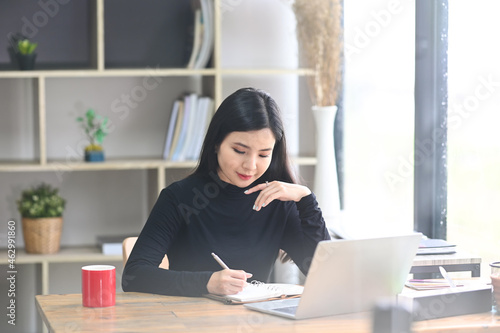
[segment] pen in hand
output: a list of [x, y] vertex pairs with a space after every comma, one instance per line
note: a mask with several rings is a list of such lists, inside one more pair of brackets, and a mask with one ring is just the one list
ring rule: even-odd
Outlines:
[[221, 267], [225, 269], [229, 269], [229, 268], [216, 254], [212, 252], [211, 254], [214, 259], [218, 262]]
[[[218, 263], [223, 269], [230, 270], [228, 266], [214, 253], [212, 252], [211, 254], [212, 256]], [[241, 277], [232, 276], [234, 277], [232, 278], [240, 279], [245, 281], [244, 283], [245, 287], [247, 285], [246, 280], [247, 279], [253, 276], [252, 275], [251, 273], [242, 272], [245, 273], [245, 279], [244, 279]]]

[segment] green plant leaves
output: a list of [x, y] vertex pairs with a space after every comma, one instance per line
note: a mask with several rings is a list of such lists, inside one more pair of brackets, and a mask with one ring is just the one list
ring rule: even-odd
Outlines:
[[66, 202], [58, 193], [59, 189], [54, 188], [47, 184], [43, 183], [40, 185], [23, 191], [20, 198], [17, 202], [18, 209], [22, 217], [35, 218], [54, 217], [58, 217], [62, 216]]
[[89, 139], [92, 146], [97, 145], [101, 145], [104, 139], [107, 135], [109, 131], [107, 125], [108, 127], [108, 118], [97, 114], [93, 109], [89, 109], [85, 114], [85, 118], [79, 116], [76, 120], [81, 123], [84, 130]]
[[32, 54], [35, 50], [37, 46], [37, 43], [33, 43], [28, 40], [29, 39], [23, 39], [25, 40], [20, 40], [17, 45], [19, 53], [23, 54], [24, 55]]

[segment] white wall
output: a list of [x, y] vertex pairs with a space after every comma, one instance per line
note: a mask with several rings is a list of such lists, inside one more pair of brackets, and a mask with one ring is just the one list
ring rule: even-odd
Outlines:
[[[272, 68], [293, 69], [298, 67], [298, 59], [297, 44], [295, 34], [295, 18], [290, 5], [287, 1], [272, 0], [241, 1], [221, 1], [228, 4], [222, 7], [222, 41], [221, 64], [223, 68]], [[264, 76], [239, 77], [227, 76], [223, 78], [223, 98], [239, 88], [249, 86], [266, 90], [275, 98], [283, 113], [289, 149], [292, 154], [297, 155], [299, 151], [298, 112], [299, 112], [297, 91], [298, 87], [298, 78], [294, 75], [286, 75], [276, 76], [262, 75]]]

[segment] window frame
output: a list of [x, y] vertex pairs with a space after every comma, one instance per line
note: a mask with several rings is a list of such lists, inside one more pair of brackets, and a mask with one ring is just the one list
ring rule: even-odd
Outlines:
[[416, 4], [415, 69], [415, 134], [414, 157], [414, 229], [431, 238], [437, 238], [446, 239], [447, 217], [447, 121], [448, 99], [447, 74], [448, 24], [448, 0], [417, 0]]

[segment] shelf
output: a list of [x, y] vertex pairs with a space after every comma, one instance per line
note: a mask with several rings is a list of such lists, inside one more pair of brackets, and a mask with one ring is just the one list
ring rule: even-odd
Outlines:
[[169, 161], [152, 159], [148, 160], [128, 160], [110, 160], [102, 162], [77, 162], [53, 161], [43, 164], [33, 163], [29, 164], [19, 163], [0, 163], [0, 171], [8, 172], [23, 171], [23, 172], [30, 171], [36, 172], [39, 171], [51, 171], [59, 169], [75, 171], [109, 170], [133, 170], [163, 168], [193, 168], [197, 163], [193, 161], [177, 162], [173, 162]]
[[[194, 168], [198, 161], [190, 161], [176, 162], [157, 159], [149, 159], [141, 160], [125, 159], [123, 160], [110, 160], [103, 162], [77, 162], [55, 161], [51, 161], [46, 164], [40, 164], [35, 162], [27, 163], [13, 162], [9, 163], [4, 162], [0, 163], [0, 172], [38, 172], [60, 170], [74, 171], [119, 170], [130, 170], [153, 169], [159, 168], [172, 169], [179, 169]], [[292, 163], [301, 166], [316, 165], [316, 157], [292, 157]]]
[[236, 75], [240, 76], [251, 75], [253, 76], [258, 75], [288, 75], [309, 76], [314, 75], [315, 71], [311, 69], [298, 68], [296, 69], [267, 68], [246, 69], [244, 68], [225, 68], [220, 70], [222, 75]]
[[71, 70], [59, 70], [7, 71], [0, 71], [0, 78], [62, 78], [67, 77], [71, 78], [80, 77], [82, 78], [87, 77], [91, 78], [96, 77], [119, 77], [166, 76], [212, 76], [216, 74], [216, 69], [196, 69], [174, 68], [160, 68], [146, 67], [139, 69], [111, 69], [99, 70], [93, 69]]
[[[94, 264], [99, 263], [105, 263], [122, 262], [123, 258], [122, 255], [103, 255], [99, 247], [93, 246], [86, 247], [73, 247], [61, 248], [59, 252], [54, 254], [29, 254], [24, 251], [24, 249], [16, 249], [16, 253], [14, 265], [29, 264], [40, 264], [42, 272], [41, 282], [42, 286], [42, 294], [49, 294], [49, 264], [56, 263], [90, 263]], [[0, 264], [8, 264], [7, 258], [8, 258], [6, 249], [2, 249], [0, 252], [2, 253], [2, 260]], [[17, 268], [14, 267], [13, 271], [17, 272]]]
[[269, 68], [252, 69], [238, 68], [212, 69], [214, 68], [198, 69], [174, 68], [160, 68], [146, 67], [138, 69], [109, 69], [99, 70], [95, 69], [53, 70], [13, 71], [0, 71], [0, 78], [38, 78], [42, 77], [49, 78], [61, 78], [68, 77], [72, 78], [79, 77], [121, 77], [164, 76], [214, 76], [218, 74], [223, 75], [239, 75], [243, 76], [250, 75], [292, 75], [307, 76], [314, 75], [314, 70], [301, 68], [291, 69]]
[[[95, 246], [88, 246], [86, 247], [73, 247], [61, 248], [58, 253], [50, 254], [30, 254], [25, 252], [24, 249], [16, 249], [16, 253], [15, 264], [27, 264], [50, 263], [64, 263], [87, 262], [104, 262], [121, 261], [123, 260], [122, 255], [103, 255], [99, 247]], [[2, 248], [2, 264], [7, 264], [7, 251]]]

